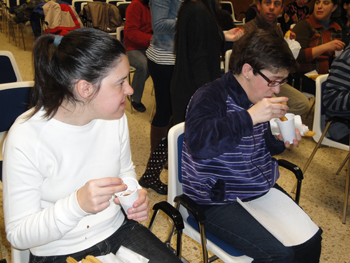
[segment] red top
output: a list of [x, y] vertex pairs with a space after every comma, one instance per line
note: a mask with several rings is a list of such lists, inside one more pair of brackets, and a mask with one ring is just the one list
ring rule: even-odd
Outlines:
[[152, 36], [153, 32], [151, 22], [151, 15], [150, 10], [148, 6], [143, 5], [142, 0], [133, 0], [128, 7], [126, 11], [126, 15], [124, 31], [124, 36], [123, 43], [127, 51], [128, 50], [143, 49], [147, 49], [150, 44], [150, 40]]

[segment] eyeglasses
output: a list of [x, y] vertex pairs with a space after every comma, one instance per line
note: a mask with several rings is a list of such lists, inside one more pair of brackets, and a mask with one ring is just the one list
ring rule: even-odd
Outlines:
[[288, 82], [288, 78], [286, 78], [281, 81], [273, 81], [271, 80], [267, 77], [261, 72], [258, 70], [255, 71], [269, 83], [267, 85], [270, 87], [275, 87], [279, 85], [282, 85]]

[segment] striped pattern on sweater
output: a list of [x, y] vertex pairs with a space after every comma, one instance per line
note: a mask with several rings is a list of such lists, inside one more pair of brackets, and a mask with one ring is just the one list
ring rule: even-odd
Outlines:
[[[208, 205], [219, 205], [235, 201], [238, 196], [241, 200], [264, 194], [274, 185], [279, 176], [278, 166], [276, 161], [272, 158], [265, 144], [264, 133], [269, 128], [268, 123], [263, 123], [254, 126], [253, 136], [242, 137], [239, 145], [228, 152], [211, 159], [195, 159], [188, 150], [185, 141], [183, 146], [182, 157], [183, 191], [199, 204]], [[226, 102], [228, 115], [232, 112], [246, 110], [236, 104], [229, 95]]]

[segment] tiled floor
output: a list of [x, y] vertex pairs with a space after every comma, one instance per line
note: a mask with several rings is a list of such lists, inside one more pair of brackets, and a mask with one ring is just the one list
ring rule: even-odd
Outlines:
[[[339, 263], [350, 263], [350, 208], [347, 214], [347, 224], [343, 225], [341, 221], [345, 181], [346, 169], [343, 169], [339, 175], [334, 174], [342, 160], [346, 156], [346, 152], [330, 148], [323, 148], [319, 150], [305, 175], [306, 177], [302, 186], [302, 192], [300, 204], [303, 208], [310, 216], [324, 231], [323, 236], [322, 253], [320, 262]], [[127, 105], [126, 114], [128, 118], [131, 140], [131, 146], [133, 158], [138, 176], [143, 174], [149, 153], [149, 147], [150, 116], [154, 102], [154, 97], [151, 93], [152, 82], [149, 78], [143, 97], [143, 102], [147, 108], [146, 112], [142, 113], [136, 112], [130, 114], [130, 105]], [[0, 33], [0, 50], [7, 50], [12, 51], [18, 63], [23, 80], [33, 80], [33, 74], [31, 52], [31, 46], [32, 38], [26, 35], [26, 43], [27, 51], [23, 51], [23, 45], [16, 47], [11, 39], [10, 44], [7, 36]], [[283, 158], [303, 167], [315, 144], [312, 138], [303, 138], [299, 146], [286, 151], [276, 158]], [[184, 237], [183, 254], [189, 262], [201, 262], [201, 254], [199, 245]], [[10, 246], [6, 239], [4, 231], [4, 225], [1, 212], [0, 217], [0, 237], [2, 254], [10, 263]], [[281, 177], [277, 182], [290, 192], [295, 182], [293, 176], [282, 168], [281, 171]], [[163, 237], [169, 228], [169, 223], [163, 216], [153, 230], [159, 237]], [[166, 197], [156, 194], [153, 190], [149, 190], [149, 195], [153, 204], [166, 199]], [[312, 128], [312, 115], [307, 119], [303, 115], [303, 120], [305, 124]], [[161, 174], [162, 181], [167, 182], [167, 172], [166, 170]], [[146, 221], [145, 225], [149, 225]]]

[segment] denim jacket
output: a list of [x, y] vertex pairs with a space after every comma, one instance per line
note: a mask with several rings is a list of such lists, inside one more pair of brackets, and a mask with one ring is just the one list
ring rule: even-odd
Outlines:
[[151, 43], [157, 47], [173, 52], [174, 46], [174, 38], [175, 34], [176, 18], [181, 5], [184, 0], [150, 0], [150, 8], [152, 21], [153, 35], [151, 39]]

